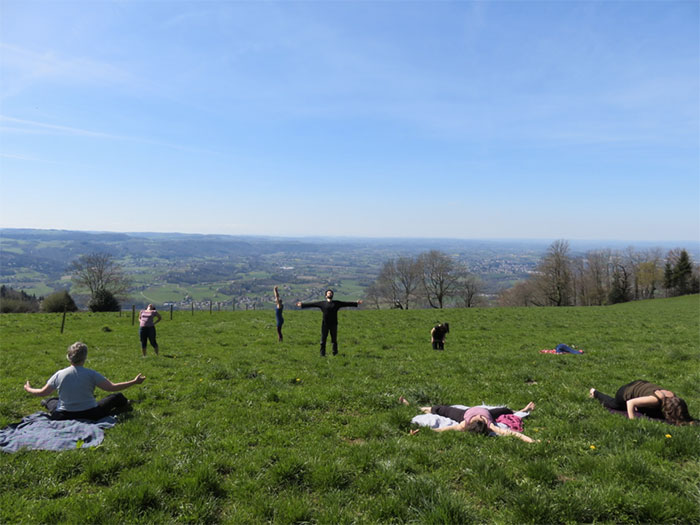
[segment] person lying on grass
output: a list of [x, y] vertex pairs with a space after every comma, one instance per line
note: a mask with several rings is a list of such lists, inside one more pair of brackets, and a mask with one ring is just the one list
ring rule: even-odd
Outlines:
[[589, 391], [589, 397], [597, 399], [606, 408], [622, 411], [626, 411], [629, 419], [635, 419], [636, 411], [648, 417], [660, 419], [664, 419], [668, 422], [675, 425], [682, 425], [687, 424], [696, 425], [698, 421], [690, 416], [686, 402], [672, 392], [650, 382], [642, 380], [636, 380], [618, 388], [614, 399], [592, 387]]
[[51, 419], [56, 420], [76, 419], [99, 420], [104, 417], [120, 411], [127, 407], [129, 401], [122, 393], [111, 394], [97, 402], [93, 393], [95, 386], [109, 392], [118, 392], [136, 384], [141, 384], [146, 378], [140, 373], [132, 380], [119, 383], [113, 383], [96, 371], [83, 367], [87, 358], [88, 346], [81, 342], [76, 342], [68, 348], [67, 358], [72, 365], [57, 372], [48, 381], [42, 389], [32, 388], [29, 381], [25, 382], [24, 389], [32, 395], [44, 397], [57, 390], [59, 397], [41, 402], [49, 411]]
[[[467, 431], [488, 436], [492, 432], [504, 436], [513, 436], [532, 444], [533, 439], [517, 431], [502, 428], [496, 425], [495, 420], [502, 415], [515, 413], [507, 407], [487, 408], [478, 406], [465, 409], [444, 405], [438, 405], [430, 407], [421, 407], [420, 410], [425, 414], [435, 414], [460, 422], [453, 425], [431, 429], [437, 432], [452, 431]], [[531, 401], [520, 412], [529, 412], [535, 408], [535, 404]], [[398, 400], [408, 406], [409, 402], [402, 396]], [[417, 434], [420, 429], [410, 430], [411, 435]]]

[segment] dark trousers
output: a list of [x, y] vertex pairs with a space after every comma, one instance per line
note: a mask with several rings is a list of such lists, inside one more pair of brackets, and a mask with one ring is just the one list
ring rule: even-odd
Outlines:
[[617, 396], [614, 398], [595, 389], [594, 394], [594, 398], [600, 402], [604, 407], [616, 410], [626, 411], [626, 403], [624, 399], [618, 400]]
[[326, 343], [329, 332], [331, 336], [332, 348], [333, 355], [336, 355], [338, 352], [337, 335], [337, 324], [328, 324], [324, 322], [322, 324], [321, 333], [320, 352], [321, 356], [326, 356]]
[[[461, 423], [464, 419], [465, 409], [456, 408], [451, 406], [441, 405], [431, 406], [431, 413], [451, 419]], [[491, 416], [494, 421], [500, 416], [506, 414], [511, 414], [514, 412], [507, 407], [498, 407], [496, 408], [488, 409]]]
[[152, 347], [157, 351], [158, 347], [156, 340], [156, 326], [145, 326], [139, 328], [139, 333], [142, 349], [146, 349], [147, 345], [147, 341], [150, 341]]
[[435, 341], [433, 342], [432, 343], [432, 348], [435, 350], [444, 350], [444, 342], [442, 341]]
[[282, 325], [280, 323], [277, 327], [278, 341], [283, 341], [282, 329]]
[[49, 412], [52, 420], [82, 419], [95, 421], [107, 416], [117, 414], [128, 405], [128, 400], [122, 393], [116, 393], [106, 396], [98, 401], [98, 406], [84, 411], [65, 411], [55, 410], [59, 402], [59, 398], [50, 398], [43, 403]]

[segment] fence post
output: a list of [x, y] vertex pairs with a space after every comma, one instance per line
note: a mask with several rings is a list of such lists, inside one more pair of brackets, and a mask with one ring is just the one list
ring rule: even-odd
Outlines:
[[210, 299], [209, 303], [210, 307], [210, 314], [212, 314], [212, 302]]
[[67, 309], [67, 305], [64, 309], [61, 326], [60, 333], [63, 334], [65, 322], [66, 315]]
[[194, 314], [194, 302], [191, 303], [191, 307], [192, 317]]
[[172, 320], [173, 316], [173, 304], [171, 304], [170, 307], [170, 320]]
[[132, 305], [132, 327], [135, 323], [135, 305]]

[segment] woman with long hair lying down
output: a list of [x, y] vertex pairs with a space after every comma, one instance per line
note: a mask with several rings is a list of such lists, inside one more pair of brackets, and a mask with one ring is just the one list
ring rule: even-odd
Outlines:
[[676, 425], [697, 424], [697, 420], [690, 416], [686, 402], [671, 391], [664, 389], [660, 386], [644, 380], [635, 380], [619, 388], [614, 398], [607, 395], [593, 388], [589, 389], [589, 397], [596, 399], [605, 407], [613, 410], [626, 411], [629, 419], [635, 419], [636, 411], [650, 418], [663, 419], [672, 424]]
[[[420, 410], [425, 414], [435, 414], [459, 422], [453, 425], [431, 429], [437, 432], [452, 431], [466, 431], [478, 434], [490, 435], [491, 432], [504, 436], [513, 436], [531, 444], [535, 440], [517, 431], [502, 428], [496, 425], [496, 420], [499, 416], [514, 413], [511, 409], [504, 407], [488, 408], [479, 406], [463, 409], [446, 405], [438, 405], [429, 407], [421, 407]], [[529, 413], [535, 408], [535, 404], [531, 402], [520, 411]], [[409, 402], [402, 396], [398, 400], [408, 406]], [[419, 429], [411, 430], [411, 435], [417, 434]]]

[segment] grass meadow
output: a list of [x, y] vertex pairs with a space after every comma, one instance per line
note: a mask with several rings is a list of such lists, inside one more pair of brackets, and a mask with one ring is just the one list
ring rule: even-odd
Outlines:
[[[285, 311], [285, 342], [277, 344], [273, 311], [176, 312], [172, 321], [166, 311], [157, 332], [162, 355], [143, 358], [130, 314], [68, 314], [64, 334], [60, 334], [60, 314], [0, 315], [0, 427], [40, 409], [39, 399], [23, 392], [25, 380], [39, 387], [58, 369], [66, 366], [65, 347], [79, 339], [89, 344], [88, 366], [119, 382], [143, 372], [147, 381], [123, 392], [137, 404], [106, 436], [101, 447], [62, 452], [30, 451], [0, 455], [0, 523], [505, 523], [700, 523], [700, 427], [674, 427], [647, 420], [631, 421], [609, 413], [587, 395], [591, 385], [612, 396], [619, 385], [641, 377], [658, 383], [686, 398], [693, 416], [700, 417], [700, 299], [693, 296], [603, 307], [421, 310], [341, 310], [339, 328], [340, 356], [318, 356], [319, 311]], [[507, 404], [515, 410], [534, 400], [538, 407], [525, 422], [525, 433], [542, 441], [531, 445], [512, 438], [489, 438], [453, 432], [408, 434], [416, 409], [396, 403], [401, 394], [416, 403]], [[444, 353], [430, 348], [429, 330], [437, 320], [451, 325]], [[585, 348], [585, 355], [550, 355], [537, 352], [563, 342]]]

